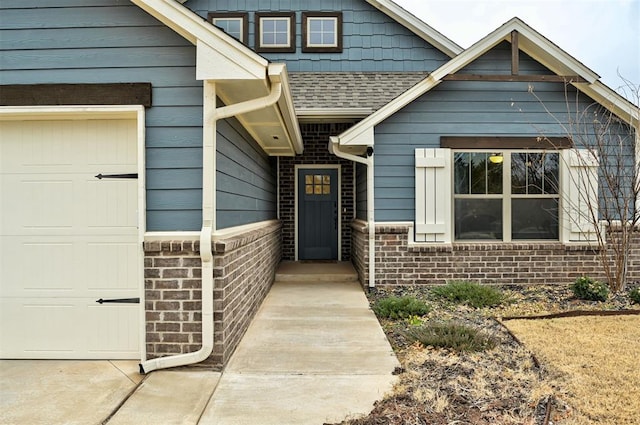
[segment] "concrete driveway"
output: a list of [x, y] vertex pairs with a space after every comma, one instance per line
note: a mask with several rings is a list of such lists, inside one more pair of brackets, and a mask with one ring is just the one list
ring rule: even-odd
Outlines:
[[19, 424], [42, 425], [59, 424], [99, 424], [109, 417], [145, 377], [138, 374], [138, 361], [106, 361], [0, 360], [0, 423], [8, 425]]
[[0, 361], [0, 425], [70, 424], [94, 425], [318, 425], [367, 414], [390, 389], [397, 378], [391, 374], [399, 364], [357, 280], [357, 276], [350, 265], [285, 265], [280, 270], [277, 279], [223, 374], [198, 368], [155, 371], [145, 377], [138, 374], [137, 362], [96, 361]]

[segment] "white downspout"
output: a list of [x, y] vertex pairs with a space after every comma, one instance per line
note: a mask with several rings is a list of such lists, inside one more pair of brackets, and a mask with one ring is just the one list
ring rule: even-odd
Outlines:
[[202, 345], [199, 351], [153, 359], [140, 364], [140, 373], [147, 373], [154, 370], [188, 365], [204, 361], [211, 355], [214, 346], [213, 333], [214, 324], [213, 315], [213, 253], [212, 240], [216, 230], [216, 141], [217, 121], [270, 106], [278, 101], [282, 92], [282, 85], [278, 74], [270, 75], [271, 89], [270, 93], [266, 96], [218, 108], [216, 104], [216, 89], [215, 82], [203, 80], [203, 206], [202, 211], [203, 219], [200, 237], [200, 252], [202, 275]]
[[367, 167], [367, 218], [368, 236], [369, 258], [368, 266], [369, 270], [369, 279], [368, 284], [369, 288], [375, 287], [375, 237], [374, 178], [374, 154], [372, 147], [368, 147], [367, 157], [365, 158], [352, 154], [341, 151], [338, 138], [334, 136], [330, 137], [329, 149], [330, 153], [347, 160], [363, 164]]

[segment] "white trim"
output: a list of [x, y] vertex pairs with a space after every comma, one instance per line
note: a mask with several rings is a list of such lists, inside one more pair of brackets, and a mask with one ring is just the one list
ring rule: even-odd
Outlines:
[[143, 242], [146, 229], [146, 190], [145, 145], [146, 137], [145, 110], [143, 106], [137, 105], [107, 105], [85, 106], [63, 106], [41, 106], [7, 107], [0, 106], [0, 121], [23, 120], [41, 120], [45, 119], [66, 120], [111, 119], [136, 119], [137, 167], [138, 176], [137, 183], [137, 224], [138, 254], [137, 275], [139, 295], [141, 301], [139, 305], [139, 351], [141, 360], [146, 358], [146, 329], [145, 310], [144, 255]]
[[91, 119], [95, 118], [106, 119], [130, 119], [134, 118], [139, 119], [141, 112], [144, 119], [144, 107], [137, 105], [74, 105], [68, 106], [0, 106], [0, 120], [34, 120], [53, 119], [58, 120]]
[[336, 169], [338, 173], [338, 180], [337, 184], [338, 196], [338, 227], [337, 231], [338, 257], [338, 261], [341, 261], [342, 255], [342, 199], [341, 195], [342, 187], [342, 179], [341, 164], [296, 164], [294, 168], [294, 239], [295, 261], [299, 261], [299, 228], [298, 224], [299, 190], [298, 171], [302, 169]]
[[195, 45], [200, 41], [202, 45], [207, 45], [211, 47], [211, 51], [215, 53], [218, 60], [202, 61], [204, 55], [198, 55], [196, 70], [196, 75], [207, 75], [211, 79], [211, 75], [215, 75], [221, 59], [228, 61], [239, 67], [238, 74], [246, 73], [254, 76], [255, 79], [264, 79], [264, 69], [268, 66], [268, 61], [228, 34], [212, 25], [187, 8], [172, 0], [130, 0], [135, 4]]
[[[339, 20], [337, 16], [316, 16], [310, 15], [305, 17], [306, 21], [306, 30], [307, 28], [306, 40], [307, 42], [305, 47], [316, 48], [333, 48], [338, 47], [338, 28]], [[333, 38], [333, 42], [329, 44], [325, 44], [321, 43], [317, 44], [311, 43], [311, 20], [330, 21], [334, 22]], [[326, 32], [321, 32], [320, 34], [324, 35]]]
[[[212, 24], [217, 27], [224, 30], [223, 31], [227, 34], [232, 36], [236, 38], [241, 42], [245, 43], [244, 36], [246, 30], [247, 30], [244, 26], [245, 19], [243, 17], [235, 16], [218, 16], [212, 18]], [[240, 31], [237, 38], [232, 33], [227, 30], [229, 29], [223, 29], [221, 25], [220, 25], [218, 21], [231, 21], [240, 23]]]
[[621, 96], [597, 80], [599, 76], [516, 17], [509, 21], [439, 68], [413, 87], [356, 125], [338, 136], [340, 145], [356, 145], [367, 144], [366, 139], [360, 138], [365, 133], [372, 132], [374, 127], [442, 82], [443, 78], [460, 70], [503, 41], [510, 40], [511, 32], [517, 30], [520, 34], [520, 48], [525, 52], [558, 74], [569, 73], [583, 77], [588, 83], [571, 83], [579, 90], [592, 97], [624, 121], [638, 127], [638, 119], [634, 117], [638, 108], [632, 105]]
[[264, 221], [237, 226], [220, 230], [216, 230], [212, 236], [213, 241], [216, 241], [236, 237], [248, 232], [256, 230], [267, 227], [274, 224], [278, 222], [278, 220], [266, 220]]
[[296, 113], [299, 119], [331, 119], [335, 118], [340, 119], [357, 119], [366, 117], [370, 115], [375, 111], [371, 108], [337, 108], [333, 109], [323, 108], [297, 108]]
[[452, 58], [461, 53], [464, 50], [454, 42], [439, 32], [392, 1], [388, 0], [367, 0], [367, 2], [393, 19], [405, 27], [424, 40], [428, 42], [448, 56]]
[[173, 240], [188, 241], [198, 241], [200, 236], [200, 231], [180, 231], [174, 232], [169, 231], [165, 232], [146, 232], [144, 235], [144, 242], [152, 242]]
[[[258, 48], [288, 48], [292, 47], [291, 42], [292, 25], [296, 24], [292, 22], [292, 18], [289, 16], [261, 16], [257, 18], [258, 20], [258, 27], [260, 28], [259, 41], [259, 46], [255, 46]], [[268, 20], [273, 21], [286, 21], [287, 25], [286, 40], [287, 40], [286, 44], [280, 44], [276, 43], [270, 44], [265, 44], [264, 39], [264, 21]], [[276, 31], [271, 34], [274, 34], [276, 39], [278, 34], [282, 34]]]

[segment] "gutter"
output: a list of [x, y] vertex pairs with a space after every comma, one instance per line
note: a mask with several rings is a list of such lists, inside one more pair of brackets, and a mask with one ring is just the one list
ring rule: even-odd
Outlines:
[[202, 347], [195, 352], [157, 358], [140, 363], [140, 373], [145, 374], [155, 370], [188, 365], [204, 361], [211, 355], [214, 346], [213, 335], [214, 328], [213, 309], [213, 249], [212, 240], [216, 230], [216, 153], [217, 121], [271, 106], [280, 99], [282, 92], [282, 81], [280, 76], [281, 66], [277, 64], [269, 64], [268, 69], [268, 78], [271, 83], [270, 93], [266, 96], [218, 108], [216, 104], [216, 83], [209, 80], [203, 81], [203, 200], [202, 211], [203, 219], [200, 234], [200, 252], [202, 276], [202, 331]]
[[375, 288], [375, 219], [374, 215], [375, 211], [374, 206], [374, 153], [372, 145], [367, 147], [367, 154], [366, 158], [356, 155], [341, 151], [338, 137], [332, 136], [329, 143], [329, 152], [340, 158], [365, 165], [367, 168], [367, 218], [368, 236], [369, 258], [368, 266], [369, 270], [369, 275], [368, 288]]

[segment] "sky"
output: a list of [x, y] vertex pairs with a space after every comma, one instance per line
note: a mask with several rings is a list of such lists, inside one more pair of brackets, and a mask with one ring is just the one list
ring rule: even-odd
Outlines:
[[603, 83], [616, 90], [625, 84], [618, 73], [636, 85], [640, 85], [640, 0], [393, 0], [398, 4], [462, 47], [467, 48], [515, 16], [519, 18], [599, 75]]

